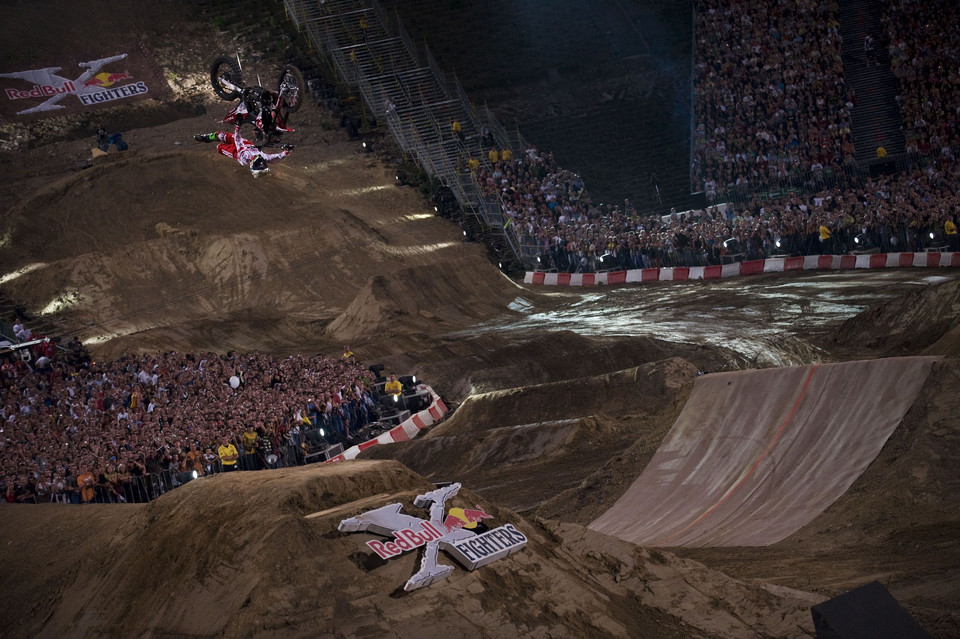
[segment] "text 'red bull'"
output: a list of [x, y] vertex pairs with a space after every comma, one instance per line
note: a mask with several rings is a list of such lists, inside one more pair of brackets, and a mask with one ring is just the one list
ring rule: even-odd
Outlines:
[[444, 535], [429, 522], [424, 521], [421, 525], [421, 531], [417, 532], [412, 529], [405, 529], [392, 532], [394, 536], [393, 541], [382, 542], [374, 540], [365, 543], [383, 559], [388, 559], [410, 550], [420, 547], [431, 541], [439, 540]]
[[77, 93], [77, 88], [73, 81], [67, 81], [58, 86], [48, 85], [34, 85], [30, 90], [22, 90], [14, 88], [9, 88], [5, 90], [6, 95], [8, 99], [13, 100], [29, 98], [46, 97], [54, 96], [60, 94]]

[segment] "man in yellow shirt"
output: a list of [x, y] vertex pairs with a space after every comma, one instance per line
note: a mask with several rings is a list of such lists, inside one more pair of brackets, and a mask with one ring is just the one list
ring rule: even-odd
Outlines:
[[946, 220], [944, 224], [944, 230], [951, 251], [956, 252], [958, 249], [958, 236], [957, 227], [952, 217]]
[[397, 379], [396, 374], [390, 374], [390, 380], [385, 385], [384, 389], [385, 393], [396, 395], [401, 395], [402, 391], [402, 384]]
[[218, 449], [218, 455], [219, 455], [223, 472], [228, 472], [236, 470], [237, 461], [239, 457], [238, 452], [233, 443], [225, 439], [223, 444], [220, 445]]
[[833, 253], [830, 229], [823, 222], [819, 226], [819, 231], [821, 246], [821, 255], [829, 255]]
[[244, 463], [244, 470], [255, 470], [259, 469], [257, 457], [257, 443], [259, 436], [253, 425], [248, 425], [246, 428], [242, 438], [242, 442], [245, 454]]

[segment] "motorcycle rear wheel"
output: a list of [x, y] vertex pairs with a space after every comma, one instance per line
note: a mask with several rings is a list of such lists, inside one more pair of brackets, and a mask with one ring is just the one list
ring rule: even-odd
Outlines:
[[288, 113], [296, 112], [300, 107], [307, 87], [301, 72], [296, 66], [290, 65], [286, 65], [280, 69], [277, 92], [282, 96], [282, 104]]
[[213, 61], [210, 71], [210, 77], [212, 86], [215, 93], [223, 100], [232, 101], [240, 98], [240, 92], [235, 89], [231, 89], [223, 83], [223, 79], [235, 86], [243, 87], [242, 75], [238, 63], [234, 60], [227, 56], [219, 56]]

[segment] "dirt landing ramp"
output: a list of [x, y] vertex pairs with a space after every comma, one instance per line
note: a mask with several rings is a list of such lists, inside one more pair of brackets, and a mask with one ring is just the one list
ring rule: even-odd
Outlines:
[[614, 506], [589, 525], [591, 529], [645, 546], [764, 546], [780, 541], [817, 516], [848, 489], [877, 455], [913, 403], [936, 358], [913, 357], [708, 375], [697, 380], [691, 395], [671, 431], [645, 470]]

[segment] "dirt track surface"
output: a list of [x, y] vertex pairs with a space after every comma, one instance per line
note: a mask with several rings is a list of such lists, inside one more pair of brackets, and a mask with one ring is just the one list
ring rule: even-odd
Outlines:
[[[276, 354], [338, 352], [348, 342], [363, 361], [421, 375], [457, 410], [449, 419], [407, 444], [376, 447], [364, 456], [388, 459], [203, 479], [143, 506], [0, 506], [0, 621], [12, 636], [440, 636], [809, 637], [813, 631], [808, 606], [877, 578], [937, 638], [960, 634], [960, 449], [957, 290], [953, 272], [916, 270], [765, 276], [728, 281], [578, 291], [525, 288], [503, 277], [480, 245], [463, 243], [460, 228], [437, 217], [413, 189], [395, 186], [391, 167], [361, 151], [311, 105], [296, 114], [293, 155], [260, 180], [191, 135], [216, 129], [226, 103], [193, 99], [184, 73], [172, 90], [188, 101], [118, 110], [130, 149], [76, 170], [90, 155], [93, 131], [76, 121], [34, 136], [30, 148], [0, 156], [4, 172], [0, 262], [2, 292], [41, 318], [86, 341], [99, 359], [130, 352], [259, 350]], [[647, 550], [585, 528], [619, 499], [650, 461], [679, 415], [699, 373], [917, 354], [943, 356], [876, 459], [834, 505], [782, 542], [763, 548]], [[397, 590], [416, 568], [414, 553], [378, 566], [364, 554], [363, 536], [336, 533], [338, 519], [400, 499], [414, 512], [411, 499], [433, 481], [463, 481], [462, 506], [481, 505], [499, 521], [513, 522], [531, 537], [530, 548], [471, 574], [458, 569], [446, 582], [402, 597]], [[197, 69], [217, 38], [198, 28], [188, 48], [156, 58], [157, 69], [182, 68], [192, 47]], [[179, 19], [167, 12], [142, 28], [166, 32]]]

